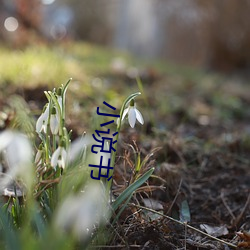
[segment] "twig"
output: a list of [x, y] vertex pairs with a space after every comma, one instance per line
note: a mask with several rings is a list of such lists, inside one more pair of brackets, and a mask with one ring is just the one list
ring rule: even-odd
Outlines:
[[187, 222], [184, 222], [185, 230], [185, 234], [184, 247], [185, 250], [187, 249]]
[[174, 198], [166, 214], [169, 214], [172, 209], [172, 208], [175, 203], [178, 196], [179, 195], [182, 184], [182, 179], [181, 179], [179, 184], [178, 189]]
[[233, 221], [235, 226], [237, 226], [238, 222], [239, 223], [247, 209], [249, 205], [250, 201], [250, 194], [249, 194], [246, 202], [244, 207], [241, 212], [237, 217], [237, 219], [236, 217], [234, 221]]
[[165, 215], [152, 209], [139, 205], [137, 205], [133, 203], [131, 205], [131, 203], [127, 205], [138, 207], [136, 208], [144, 209], [146, 210], [162, 216], [170, 220], [187, 227], [188, 228], [198, 232], [212, 239], [220, 242], [229, 246], [233, 248], [237, 248], [237, 246], [233, 244], [217, 238], [206, 233], [200, 230], [189, 225], [185, 222], [182, 222], [172, 218], [172, 217]]
[[[113, 249], [128, 247], [125, 245], [119, 245], [111, 246], [101, 245], [98, 245], [94, 246], [89, 246], [90, 250], [91, 249], [99, 248], [97, 249], [102, 248], [115, 248]], [[141, 248], [143, 246], [139, 245], [129, 245], [129, 247], [137, 248]]]
[[224, 192], [222, 190], [220, 197], [221, 195], [221, 199], [224, 205], [233, 219], [234, 222], [236, 219], [236, 218], [233, 213], [229, 206], [228, 205], [226, 201], [224, 196]]

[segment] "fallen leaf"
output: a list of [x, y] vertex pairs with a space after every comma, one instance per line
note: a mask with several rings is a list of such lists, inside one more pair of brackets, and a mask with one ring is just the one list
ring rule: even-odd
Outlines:
[[212, 236], [217, 237], [224, 235], [227, 235], [229, 233], [227, 227], [225, 225], [219, 226], [211, 226], [206, 224], [202, 224], [201, 223], [200, 228], [208, 234]]
[[145, 206], [151, 209], [156, 210], [163, 210], [163, 206], [159, 201], [149, 198], [144, 198], [143, 201]]
[[[163, 214], [163, 206], [159, 201], [149, 198], [144, 198], [143, 201], [145, 206], [149, 208], [157, 211]], [[162, 217], [161, 215], [153, 213], [154, 212], [146, 211], [145, 209], [145, 214], [151, 221], [156, 220]]]
[[250, 232], [242, 231], [244, 232], [237, 232], [237, 234], [243, 241], [239, 243], [238, 242], [238, 247], [243, 248], [249, 248], [250, 250]]

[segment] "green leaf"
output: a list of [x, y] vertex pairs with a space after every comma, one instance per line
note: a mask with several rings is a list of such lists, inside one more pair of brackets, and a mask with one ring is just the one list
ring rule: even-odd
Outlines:
[[112, 223], [112, 225], [114, 225], [120, 216], [122, 212], [123, 212], [131, 198], [132, 198], [133, 194], [134, 193], [131, 193], [121, 208], [114, 219]]
[[116, 200], [112, 203], [112, 207], [114, 211], [121, 205], [123, 201], [127, 199], [132, 193], [144, 183], [146, 182], [153, 172], [154, 170], [154, 168], [149, 169], [144, 175], [139, 178], [132, 184], [121, 193]]
[[15, 233], [13, 226], [12, 228], [8, 220], [8, 215], [0, 207], [0, 228], [2, 229], [6, 245], [6, 249], [9, 250], [21, 250], [21, 248], [18, 236], [16, 232]]
[[187, 200], [183, 200], [181, 203], [181, 207], [179, 213], [180, 211], [180, 221], [183, 222], [190, 222], [191, 218], [189, 206]]

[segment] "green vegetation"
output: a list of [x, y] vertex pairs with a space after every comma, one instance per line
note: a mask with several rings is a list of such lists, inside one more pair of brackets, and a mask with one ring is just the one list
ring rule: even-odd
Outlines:
[[[249, 183], [247, 176], [249, 164], [249, 86], [243, 78], [222, 75], [194, 68], [176, 65], [169, 63], [135, 58], [125, 53], [83, 43], [68, 43], [57, 46], [49, 45], [30, 46], [21, 50], [15, 50], [1, 46], [0, 79], [0, 132], [1, 167], [4, 172], [1, 177], [1, 191], [9, 184], [12, 189], [12, 194], [2, 195], [0, 215], [0, 248], [13, 250], [54, 249], [72, 250], [105, 245], [130, 247], [137, 244], [142, 248], [145, 244], [154, 245], [163, 249], [187, 248], [187, 244], [196, 247], [192, 241], [184, 241], [189, 235], [192, 239], [197, 236], [186, 230], [190, 229], [198, 231], [196, 223], [225, 224], [229, 228], [232, 241], [227, 245], [233, 248], [238, 243], [233, 237], [235, 228], [239, 228], [247, 218], [248, 206], [247, 192], [242, 191], [240, 200], [234, 190], [247, 190]], [[108, 117], [96, 116], [97, 107], [108, 112], [103, 105], [103, 100], [117, 108], [116, 113], [122, 115], [128, 105], [141, 111], [144, 119], [144, 125], [136, 124], [136, 128], [129, 128], [137, 120], [142, 123], [141, 119], [133, 115], [110, 125], [112, 132], [119, 132], [116, 136], [118, 143], [113, 147], [118, 150], [110, 156], [114, 182], [98, 181], [90, 179], [90, 169], [87, 164], [98, 164], [101, 155], [91, 153], [92, 135]], [[240, 214], [241, 218], [232, 217], [222, 193], [225, 188], [229, 194], [227, 198], [235, 214]], [[183, 231], [169, 223], [171, 219], [182, 226]], [[19, 168], [8, 169], [9, 163], [18, 164]], [[18, 148], [21, 144], [20, 154], [10, 148]], [[217, 240], [226, 245], [228, 238]], [[71, 76], [72, 81], [62, 85]], [[221, 213], [213, 215], [215, 208]], [[209, 199], [208, 194], [219, 199]], [[11, 156], [20, 157], [16, 161]], [[185, 224], [194, 222], [195, 226]], [[137, 102], [135, 107], [132, 98]], [[28, 136], [23, 137], [20, 132]]]

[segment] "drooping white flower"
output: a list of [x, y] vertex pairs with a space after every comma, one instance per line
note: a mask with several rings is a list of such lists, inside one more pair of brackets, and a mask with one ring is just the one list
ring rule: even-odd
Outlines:
[[55, 168], [58, 166], [63, 169], [64, 169], [66, 164], [67, 158], [67, 153], [63, 145], [59, 145], [57, 149], [56, 149], [52, 155], [51, 160], [51, 165], [54, 169]]
[[[111, 158], [111, 153], [104, 152], [100, 152], [100, 150], [99, 149], [97, 154], [95, 154], [91, 153], [91, 149], [94, 144], [96, 144], [96, 142], [93, 137], [93, 136], [86, 134], [83, 136], [78, 138], [71, 143], [67, 151], [67, 163], [68, 165], [75, 164], [80, 164], [79, 167], [85, 166], [89, 166], [89, 164], [93, 164], [96, 165], [100, 164], [100, 160], [102, 157], [102, 165], [107, 167], [109, 163], [109, 159]], [[107, 140], [104, 145], [105, 150], [109, 149], [109, 144]], [[105, 174], [106, 170], [104, 168], [101, 170], [101, 174]], [[92, 170], [96, 171], [96, 168]], [[90, 167], [89, 170], [90, 172]], [[96, 172], [95, 175], [97, 174]]]
[[45, 109], [41, 115], [38, 119], [36, 125], [36, 131], [37, 133], [41, 133], [43, 131], [45, 133], [47, 132], [47, 128], [49, 117], [49, 105], [48, 103], [45, 107]]
[[35, 164], [39, 165], [41, 162], [42, 157], [43, 153], [43, 146], [44, 145], [40, 144], [35, 157]]
[[33, 178], [32, 165], [32, 156], [33, 156], [31, 144], [27, 137], [23, 134], [15, 132], [8, 130], [0, 133], [0, 153], [2, 153], [6, 163], [7, 163], [7, 172], [4, 179], [1, 182], [0, 188], [1, 188], [7, 185], [11, 182], [18, 177], [22, 178], [28, 187], [31, 183]]
[[55, 135], [58, 133], [60, 124], [59, 117], [58, 113], [55, 107], [53, 107], [51, 112], [50, 121], [50, 129], [52, 134]]
[[56, 228], [59, 232], [70, 233], [74, 235], [78, 240], [85, 240], [91, 237], [91, 235], [96, 225], [105, 221], [108, 220], [109, 209], [107, 200], [105, 200], [105, 192], [102, 187], [100, 183], [95, 181], [90, 184], [87, 188], [78, 195], [72, 195], [65, 199], [61, 206], [59, 208], [56, 214], [54, 224]]
[[57, 100], [59, 104], [61, 110], [62, 112], [62, 96], [57, 96]]
[[127, 114], [128, 114], [128, 120], [131, 127], [134, 128], [136, 121], [137, 120], [142, 124], [144, 124], [144, 120], [141, 113], [140, 112], [135, 106], [135, 104], [133, 98], [130, 102], [130, 103], [129, 107], [125, 109], [123, 113], [122, 120], [124, 119]]
[[61, 110], [62, 112], [62, 101], [63, 103], [62, 96], [62, 87], [61, 87], [59, 88], [58, 88], [56, 97]]

